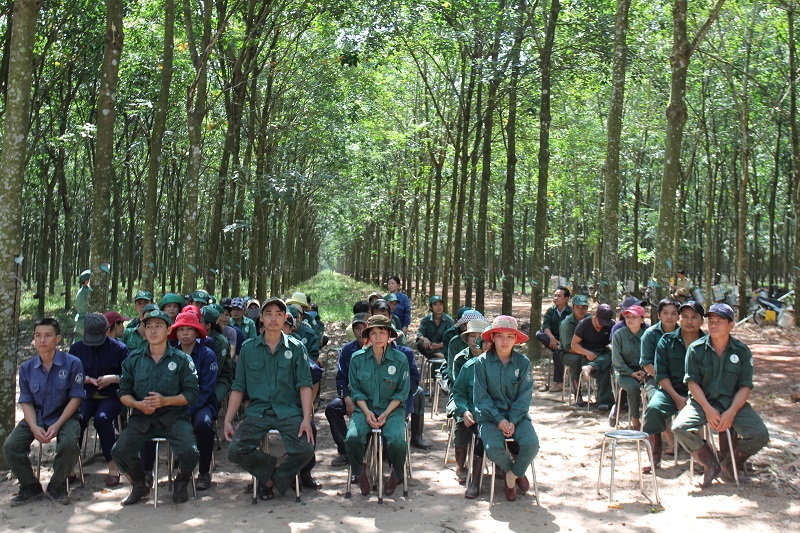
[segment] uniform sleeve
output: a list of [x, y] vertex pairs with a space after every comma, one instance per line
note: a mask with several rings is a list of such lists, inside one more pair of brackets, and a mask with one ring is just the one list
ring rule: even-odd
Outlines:
[[474, 364], [468, 367], [463, 369], [458, 375], [452, 388], [453, 399], [455, 406], [455, 412], [456, 416], [463, 417], [464, 413], [470, 410], [470, 379], [474, 380]]
[[408, 361], [408, 369], [409, 373], [410, 385], [409, 392], [410, 394], [416, 391], [419, 385], [420, 381], [420, 374], [416, 364], [415, 358], [413, 352], [409, 347], [404, 352]]
[[530, 362], [526, 357], [522, 357], [523, 364], [520, 370], [520, 383], [516, 398], [512, 401], [508, 419], [512, 423], [516, 425], [522, 420], [530, 418], [529, 412], [534, 384], [533, 376]]
[[552, 306], [546, 312], [543, 318], [542, 327], [542, 332], [546, 329], [550, 329], [553, 334], [559, 333], [558, 328], [559, 324], [557, 324], [555, 318], [557, 314]]
[[300, 350], [293, 350], [293, 360], [295, 375], [295, 390], [299, 391], [301, 388], [306, 387], [310, 388], [313, 387], [311, 372], [308, 362], [308, 356], [306, 351], [304, 349]]
[[118, 397], [120, 398], [127, 395], [133, 396], [133, 383], [134, 359], [130, 357], [123, 360], [118, 393]]
[[351, 400], [355, 403], [358, 401], [368, 401], [368, 397], [366, 393], [362, 388], [357, 376], [360, 365], [360, 361], [359, 359], [364, 357], [363, 353], [358, 355], [358, 356], [351, 359], [349, 367], [348, 376]]
[[85, 376], [83, 366], [80, 360], [76, 357], [72, 360], [70, 376], [70, 383], [69, 398], [85, 398], [86, 394], [84, 386], [84, 378]]
[[652, 328], [648, 328], [643, 335], [641, 340], [640, 355], [640, 365], [643, 369], [646, 365], [655, 364], [656, 352], [657, 347], [656, 338], [657, 336], [655, 331], [652, 331]]
[[210, 349], [204, 347], [201, 351], [200, 363], [200, 367], [196, 369], [197, 373], [199, 391], [199, 395], [197, 400], [189, 406], [188, 412], [191, 415], [205, 405], [209, 404], [211, 398], [216, 399], [215, 387], [219, 372], [219, 368], [216, 357]]
[[247, 334], [242, 333], [245, 335], [245, 341], [256, 337], [257, 333], [256, 329], [255, 322], [250, 319], [245, 317], [249, 322], [249, 323], [243, 320], [243, 327], [246, 323], [249, 326]]
[[187, 401], [188, 405], [190, 406], [197, 402], [200, 394], [198, 375], [194, 364], [189, 356], [185, 356], [185, 360], [181, 367], [181, 372], [180, 376], [181, 386], [180, 392]]
[[324, 372], [322, 368], [309, 356], [306, 357], [308, 362], [312, 380], [312, 384], [316, 384], [320, 382], [322, 378]]
[[474, 364], [475, 370], [475, 376], [473, 394], [473, 402], [479, 418], [483, 422], [497, 424], [504, 418], [494, 404], [492, 399], [489, 395], [487, 386], [488, 382], [485, 365], [485, 360], [479, 360]]
[[417, 343], [420, 344], [419, 337], [426, 336], [427, 334], [427, 328], [426, 326], [427, 322], [426, 318], [428, 317], [423, 317], [419, 324], [417, 332], [417, 336], [418, 338]]
[[737, 391], [739, 388], [746, 387], [752, 389], [754, 388], [753, 382], [754, 360], [751, 351], [746, 345], [742, 344], [739, 352], [743, 354], [742, 360], [741, 371], [739, 375]]
[[623, 334], [613, 335], [612, 342], [612, 363], [614, 370], [622, 376], [629, 376], [633, 373], [630, 368], [624, 360], [622, 355], [623, 345]]
[[243, 350], [240, 354], [236, 367], [234, 380], [232, 386], [232, 390], [244, 393], [247, 393], [246, 382], [246, 374], [245, 374], [247, 363], [247, 354], [248, 350]]
[[340, 397], [343, 398], [351, 395], [349, 384], [349, 377], [348, 373], [352, 354], [347, 345], [340, 350], [337, 365], [337, 372], [335, 380], [337, 391]]
[[701, 369], [696, 348], [693, 342], [686, 351], [686, 373], [683, 381], [687, 384], [691, 381], [698, 383], [702, 385], [702, 369]]
[[[668, 338], [662, 337], [655, 349], [655, 355], [653, 363], [655, 370], [655, 379], [657, 383], [664, 379], [671, 379], [670, 372], [669, 357], [667, 347]], [[642, 350], [644, 350], [644, 343], [642, 346]]]
[[18, 398], [18, 403], [22, 404], [23, 403], [34, 404], [34, 399], [30, 389], [28, 370], [31, 367], [28, 365], [24, 365], [20, 367], [19, 376], [19, 384], [20, 392]]
[[395, 393], [391, 396], [390, 401], [397, 400], [403, 405], [404, 405], [409, 396], [410, 386], [410, 378], [408, 364], [405, 354], [402, 354], [402, 362], [398, 364], [397, 372], [401, 379], [398, 382], [395, 389]]
[[318, 336], [312, 330], [308, 331], [306, 348], [309, 356], [315, 361], [319, 358], [320, 350], [320, 341]]
[[563, 351], [568, 352], [571, 350], [572, 339], [574, 334], [574, 329], [572, 325], [571, 315], [567, 315], [561, 322], [559, 326], [559, 331], [560, 347]]

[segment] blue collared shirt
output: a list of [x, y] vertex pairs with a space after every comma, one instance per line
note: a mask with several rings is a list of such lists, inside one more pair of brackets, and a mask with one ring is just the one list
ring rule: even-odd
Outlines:
[[[216, 418], [218, 412], [218, 408], [215, 391], [216, 383], [219, 371], [217, 360], [215, 353], [206, 346], [196, 342], [190, 356], [194, 363], [198, 378], [199, 392], [199, 396], [196, 402], [188, 406], [188, 415], [193, 415], [196, 411], [205, 406], [211, 408], [213, 414]], [[181, 350], [180, 343], [178, 343], [177, 350]]]
[[[19, 379], [20, 391], [18, 402], [32, 404], [36, 412], [37, 424], [41, 426], [49, 426], [57, 422], [71, 398], [85, 398], [83, 367], [80, 360], [75, 356], [56, 350], [54, 360], [49, 372], [44, 368], [39, 353], [21, 365], [19, 371]], [[25, 420], [21, 422], [27, 426]]]
[[[88, 346], [82, 341], [74, 343], [70, 346], [69, 353], [79, 358], [86, 376], [96, 378], [106, 375], [122, 375], [122, 362], [129, 356], [129, 350], [125, 344], [108, 336], [101, 346]], [[118, 384], [111, 384], [99, 391], [101, 396], [117, 398]], [[86, 397], [91, 399], [98, 390], [96, 386], [85, 382]]]

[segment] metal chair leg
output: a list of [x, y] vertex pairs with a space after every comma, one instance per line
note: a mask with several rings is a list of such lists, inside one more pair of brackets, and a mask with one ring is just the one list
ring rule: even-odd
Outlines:
[[449, 453], [452, 443], [454, 434], [454, 430], [456, 423], [453, 417], [449, 418], [447, 423], [450, 428], [449, 433], [448, 441], [447, 442], [446, 449], [444, 457], [444, 467], [448, 466], [447, 465]]

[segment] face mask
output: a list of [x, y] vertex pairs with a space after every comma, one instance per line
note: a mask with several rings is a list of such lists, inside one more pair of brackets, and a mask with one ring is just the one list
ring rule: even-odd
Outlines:
[[248, 317], [254, 321], [258, 320], [260, 315], [260, 311], [261, 310], [253, 308], [255, 309], [248, 309], [247, 312]]

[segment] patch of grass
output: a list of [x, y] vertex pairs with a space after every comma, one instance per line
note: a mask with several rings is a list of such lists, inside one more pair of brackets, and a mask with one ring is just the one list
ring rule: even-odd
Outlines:
[[330, 271], [323, 271], [306, 281], [293, 288], [289, 293], [299, 291], [311, 297], [318, 305], [323, 322], [349, 322], [352, 318], [352, 308], [355, 303], [361, 300], [366, 300], [368, 295], [373, 292], [383, 293], [379, 287], [374, 285], [357, 281], [350, 277]]

